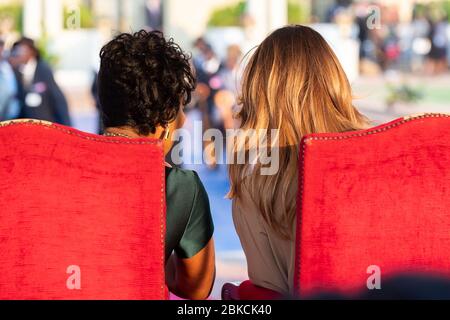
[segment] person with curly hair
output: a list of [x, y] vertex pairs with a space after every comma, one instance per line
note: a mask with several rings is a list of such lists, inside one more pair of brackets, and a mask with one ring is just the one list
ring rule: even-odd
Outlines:
[[[133, 34], [125, 33], [119, 35], [103, 47], [100, 54], [101, 64], [98, 76], [98, 89], [102, 120], [105, 130], [105, 135], [128, 138], [153, 138], [163, 140], [166, 155], [172, 147], [172, 140], [167, 138], [184, 123], [185, 117], [183, 109], [191, 100], [191, 95], [195, 87], [195, 78], [189, 62], [189, 57], [172, 39], [166, 40], [161, 32], [148, 32], [143, 30]], [[203, 185], [195, 172], [166, 166], [166, 176], [167, 227], [166, 236], [166, 282], [170, 291], [182, 298], [191, 299], [206, 299], [210, 294], [215, 277], [215, 253], [213, 239], [213, 226], [208, 197]]]

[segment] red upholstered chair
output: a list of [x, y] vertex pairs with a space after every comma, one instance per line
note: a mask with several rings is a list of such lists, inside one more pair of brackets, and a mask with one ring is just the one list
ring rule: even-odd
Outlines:
[[[305, 137], [302, 141], [299, 168], [299, 192], [297, 202], [297, 259], [295, 283], [296, 294], [306, 298], [323, 291], [349, 295], [367, 289], [367, 281], [374, 270], [379, 270], [382, 281], [396, 275], [404, 273], [426, 273], [450, 276], [450, 115], [428, 115], [403, 118], [369, 130], [336, 134], [316, 134]], [[262, 293], [257, 287], [244, 284], [244, 287], [226, 288], [225, 298], [251, 297]]]
[[33, 300], [50, 299], [166, 299], [168, 295], [164, 277], [165, 197], [165, 177], [162, 146], [160, 142], [151, 140], [129, 140], [121, 138], [109, 138], [83, 133], [76, 130], [45, 122], [24, 120], [26, 121], [0, 123], [0, 299], [29, 299]]

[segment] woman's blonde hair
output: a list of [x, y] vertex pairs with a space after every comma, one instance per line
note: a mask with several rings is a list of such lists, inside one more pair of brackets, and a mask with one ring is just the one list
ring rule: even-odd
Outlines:
[[[229, 166], [231, 186], [229, 197], [236, 199], [243, 195], [242, 189], [244, 182], [248, 192], [257, 205], [262, 216], [272, 229], [285, 238], [291, 238], [296, 209], [296, 189], [297, 185], [299, 145], [303, 136], [311, 133], [342, 132], [361, 129], [368, 126], [368, 120], [356, 110], [352, 103], [353, 99], [351, 87], [343, 69], [332, 49], [318, 32], [306, 26], [295, 25], [282, 28], [274, 32], [257, 48], [246, 67], [243, 75], [242, 90], [239, 100], [241, 109], [237, 116], [241, 123], [240, 128], [244, 130], [250, 129], [267, 130], [269, 137], [272, 128], [278, 130], [277, 137], [271, 137], [269, 144], [273, 146], [276, 142], [279, 149], [279, 171], [274, 175], [260, 175], [261, 163], [233, 164]], [[233, 153], [241, 152], [239, 144], [234, 144]], [[246, 143], [244, 148], [246, 152], [255, 147]]]

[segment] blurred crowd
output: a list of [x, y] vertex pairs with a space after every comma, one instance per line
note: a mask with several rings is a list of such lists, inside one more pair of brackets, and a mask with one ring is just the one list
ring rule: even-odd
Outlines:
[[[243, 53], [239, 45], [232, 45], [228, 46], [225, 58], [221, 59], [210, 44], [203, 37], [196, 40], [194, 46], [192, 63], [197, 75], [197, 88], [192, 102], [189, 107], [189, 111], [195, 109], [199, 111], [202, 116], [203, 130], [205, 131], [212, 128], [224, 131], [235, 127], [233, 115], [237, 104], [236, 98], [238, 94], [239, 81], [241, 77], [240, 72], [242, 69], [242, 61]], [[205, 154], [209, 158], [207, 162], [211, 168], [216, 168], [215, 154]], [[204, 142], [207, 144], [213, 142]]]
[[412, 13], [412, 20], [407, 23], [401, 22], [398, 6], [384, 6], [372, 1], [362, 1], [354, 3], [347, 0], [338, 0], [333, 6], [329, 8], [326, 20], [331, 23], [335, 23], [339, 25], [351, 24], [354, 28], [354, 37], [358, 39], [360, 43], [361, 73], [366, 74], [372, 74], [394, 69], [406, 72], [424, 72], [429, 75], [435, 75], [444, 73], [448, 71], [449, 51], [449, 18], [441, 3], [436, 2], [428, 4], [416, 4]]
[[5, 48], [5, 42], [0, 39], [0, 120], [7, 120], [19, 118], [29, 118], [49, 121], [60, 124], [70, 126], [71, 124], [67, 101], [58, 85], [54, 79], [53, 72], [49, 65], [42, 59], [39, 51], [32, 39], [22, 38], [14, 43], [8, 51]]
[[236, 102], [235, 101], [236, 92], [239, 85], [240, 71], [242, 54], [241, 49], [238, 45], [229, 45], [225, 59], [221, 60], [215, 52], [210, 44], [203, 38], [199, 38], [194, 45], [193, 64], [196, 71], [198, 84], [195, 101], [192, 107], [198, 107], [206, 116], [207, 126], [222, 129], [226, 129], [232, 127], [232, 123], [231, 112]]

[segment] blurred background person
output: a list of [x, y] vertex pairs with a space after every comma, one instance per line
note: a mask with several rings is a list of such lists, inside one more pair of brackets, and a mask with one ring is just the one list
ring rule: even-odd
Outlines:
[[427, 73], [433, 75], [441, 74], [446, 72], [448, 68], [448, 62], [447, 58], [448, 50], [448, 38], [447, 33], [448, 23], [448, 19], [447, 15], [441, 13], [431, 14], [429, 18], [429, 22], [431, 27], [429, 33], [429, 39], [431, 43], [431, 49], [428, 56], [427, 67]]
[[[195, 100], [194, 107], [200, 111], [201, 115], [203, 132], [204, 132], [212, 128], [216, 128], [220, 127], [220, 117], [215, 107], [214, 97], [220, 88], [220, 80], [217, 76], [221, 66], [221, 61], [209, 43], [203, 38], [203, 37], [199, 37], [194, 43], [194, 50], [192, 62], [195, 70], [196, 70], [197, 86], [195, 93]], [[215, 169], [217, 166], [217, 162], [215, 158], [215, 154], [209, 153], [205, 153], [206, 161], [210, 169]], [[203, 144], [205, 149], [213, 142], [204, 140]]]
[[93, 79], [91, 87], [91, 93], [92, 97], [94, 100], [96, 109], [99, 114], [98, 121], [98, 126], [97, 133], [100, 135], [104, 133], [103, 122], [102, 124], [101, 115], [101, 107], [99, 99], [98, 84], [98, 70], [94, 70], [92, 73], [93, 75]]
[[430, 24], [426, 16], [425, 8], [415, 7], [413, 14], [413, 19], [411, 25], [412, 40], [411, 45], [411, 71], [422, 71], [425, 60], [431, 49], [431, 43], [428, 37], [430, 30]]
[[326, 16], [326, 20], [324, 20], [328, 23], [333, 23], [336, 21], [336, 17], [340, 15], [344, 12], [348, 11], [353, 1], [349, 0], [336, 0], [334, 4], [333, 4], [329, 7]]
[[157, 30], [162, 31], [163, 27], [162, 14], [162, 1], [160, 0], [147, 0], [146, 3], [146, 19], [147, 27], [151, 30]]
[[379, 29], [373, 29], [372, 31], [375, 37], [375, 43], [377, 59], [380, 67], [383, 72], [390, 70], [396, 67], [401, 55], [400, 39], [399, 38], [398, 31], [399, 19], [397, 9], [396, 7], [389, 7], [385, 6], [381, 8], [382, 16], [382, 23]]
[[241, 70], [240, 65], [242, 57], [242, 51], [239, 45], [232, 44], [227, 49], [227, 54], [225, 59], [220, 69], [218, 74], [221, 79], [221, 85], [222, 89], [230, 91], [236, 93], [239, 86], [239, 80], [241, 76]]
[[42, 60], [39, 52], [33, 40], [26, 38], [21, 38], [14, 46], [12, 53], [15, 63], [17, 79], [21, 94], [20, 100], [21, 104], [20, 118], [29, 118], [49, 121], [63, 125], [70, 126], [71, 122], [67, 102], [65, 97], [58, 85], [54, 79], [53, 72], [48, 64]]
[[[205, 114], [206, 118], [204, 119], [207, 124], [206, 127], [217, 127], [217, 115], [214, 109], [214, 96], [220, 88], [220, 82], [216, 81], [218, 80], [217, 75], [221, 67], [221, 61], [210, 44], [205, 41], [202, 37], [196, 41], [195, 46], [196, 52], [194, 60], [193, 60], [196, 71], [197, 79], [200, 89], [204, 91], [202, 97], [203, 103], [199, 105], [201, 111]], [[206, 86], [208, 90], [201, 88], [202, 86]]]
[[19, 103], [17, 99], [18, 93], [18, 89], [16, 80], [14, 72], [12, 67], [9, 62], [6, 58], [5, 49], [5, 42], [0, 38], [0, 121], [11, 119], [17, 117], [20, 111]]
[[369, 28], [370, 20], [369, 22], [370, 14], [370, 6], [369, 2], [359, 2], [354, 6], [355, 22], [358, 30], [357, 33], [357, 39], [360, 45], [360, 73], [367, 75], [378, 75], [380, 70], [378, 63], [377, 56], [377, 52], [374, 40], [375, 36], [373, 29]]
[[198, 87], [197, 94], [199, 99], [197, 107], [200, 109], [204, 116], [205, 130], [211, 127], [214, 127], [213, 111], [214, 105], [214, 95], [219, 88], [214, 81], [214, 78], [217, 74], [221, 66], [221, 62], [210, 44], [203, 38], [200, 38], [195, 41], [194, 46], [193, 62], [196, 72]]
[[235, 97], [238, 95], [238, 89], [240, 85], [242, 52], [239, 45], [230, 45], [227, 49], [227, 55], [219, 71], [217, 76], [220, 83], [220, 89], [214, 97], [214, 103], [221, 117], [220, 129], [225, 130], [235, 128], [233, 116], [237, 102]]
[[[224, 59], [222, 61], [212, 47], [204, 38], [198, 38], [194, 44], [193, 64], [196, 70], [197, 78], [198, 83], [195, 96], [196, 101], [195, 106], [200, 111], [203, 123], [203, 130], [214, 129], [220, 130], [224, 133], [226, 129], [232, 129], [234, 126], [233, 111], [237, 104], [236, 97], [239, 85], [241, 74], [242, 51], [239, 45], [233, 44], [227, 47]], [[208, 165], [210, 169], [217, 169], [216, 154], [205, 153]], [[203, 143], [206, 149], [212, 142], [208, 141]]]

